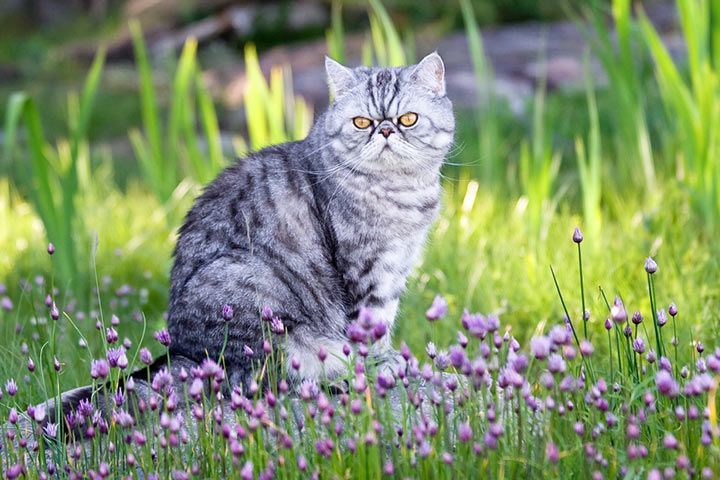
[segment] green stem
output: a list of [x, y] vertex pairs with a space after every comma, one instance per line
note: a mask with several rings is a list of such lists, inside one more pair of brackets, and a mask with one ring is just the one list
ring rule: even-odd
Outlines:
[[648, 286], [648, 290], [651, 307], [651, 311], [653, 320], [653, 324], [655, 332], [658, 358], [662, 357], [662, 344], [660, 338], [660, 333], [658, 324], [656, 308], [655, 309], [654, 291], [651, 273], [647, 273]]
[[586, 309], [584, 291], [584, 285], [583, 274], [582, 259], [581, 248], [580, 243], [577, 243], [578, 254], [579, 272], [581, 299], [582, 310], [581, 313], [581, 317], [583, 321], [584, 337], [586, 339], [588, 338], [587, 329], [587, 319], [585, 313]]

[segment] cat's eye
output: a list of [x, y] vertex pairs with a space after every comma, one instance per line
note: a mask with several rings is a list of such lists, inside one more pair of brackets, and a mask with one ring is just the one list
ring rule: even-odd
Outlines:
[[401, 125], [405, 127], [410, 127], [414, 125], [417, 121], [418, 120], [418, 116], [417, 114], [412, 112], [408, 112], [400, 116], [398, 120]]
[[372, 123], [373, 122], [369, 119], [365, 117], [358, 116], [353, 118], [353, 123], [357, 128], [361, 129], [365, 129], [369, 127]]

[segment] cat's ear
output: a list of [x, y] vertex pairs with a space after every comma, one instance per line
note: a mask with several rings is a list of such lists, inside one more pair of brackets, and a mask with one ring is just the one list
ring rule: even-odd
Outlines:
[[328, 83], [333, 98], [338, 98], [344, 94], [348, 90], [357, 84], [357, 79], [351, 68], [346, 67], [327, 56], [325, 58], [325, 65]]
[[444, 96], [446, 92], [445, 81], [445, 71], [444, 64], [439, 54], [435, 51], [422, 59], [415, 67], [411, 75], [411, 81], [415, 82], [434, 92], [440, 96]]

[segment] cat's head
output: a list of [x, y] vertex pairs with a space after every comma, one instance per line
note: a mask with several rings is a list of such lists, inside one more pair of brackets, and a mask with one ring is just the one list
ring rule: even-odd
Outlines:
[[455, 126], [452, 105], [446, 94], [444, 64], [438, 53], [432, 53], [415, 65], [395, 68], [348, 68], [327, 57], [325, 62], [329, 85], [334, 99], [325, 118], [325, 136], [334, 157], [349, 167], [362, 171], [380, 171], [399, 170], [407, 172], [436, 172], [452, 145]]

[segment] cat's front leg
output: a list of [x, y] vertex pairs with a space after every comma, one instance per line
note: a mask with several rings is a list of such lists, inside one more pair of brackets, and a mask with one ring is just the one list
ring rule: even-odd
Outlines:
[[405, 371], [406, 367], [406, 362], [399, 352], [392, 347], [392, 333], [399, 304], [399, 300], [393, 300], [385, 305], [372, 311], [376, 322], [380, 322], [386, 326], [386, 331], [384, 335], [373, 344], [370, 353], [371, 358], [378, 367], [378, 373], [390, 374], [397, 376], [399, 370]]

